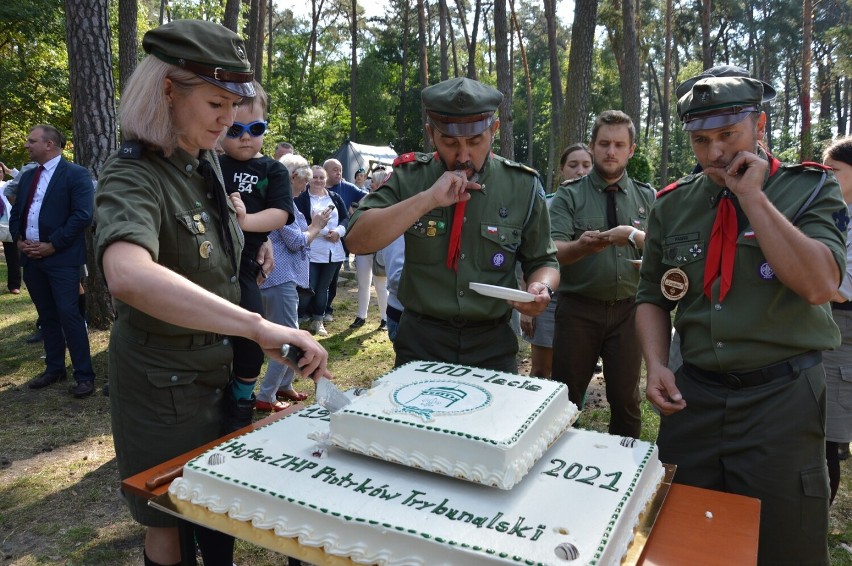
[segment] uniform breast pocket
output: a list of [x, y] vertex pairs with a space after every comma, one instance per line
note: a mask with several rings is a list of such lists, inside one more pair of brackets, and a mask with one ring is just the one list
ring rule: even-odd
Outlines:
[[505, 271], [514, 269], [515, 257], [521, 242], [521, 230], [520, 226], [499, 225], [484, 223], [481, 225], [479, 262], [482, 269], [492, 271]]
[[223, 250], [219, 250], [212, 232], [214, 227], [208, 222], [209, 218], [201, 209], [182, 212], [175, 214], [177, 226], [175, 231], [176, 235], [175, 250], [176, 255], [175, 260], [180, 270], [184, 273], [197, 273], [207, 271], [216, 267], [217, 263], [216, 259]]
[[425, 215], [406, 231], [406, 262], [432, 265], [445, 261], [447, 253], [448, 239], [448, 219], [445, 209], [436, 209]]
[[574, 221], [574, 241], [579, 240], [583, 233], [589, 231], [604, 231], [608, 228], [604, 216], [586, 216], [584, 217], [577, 217]]

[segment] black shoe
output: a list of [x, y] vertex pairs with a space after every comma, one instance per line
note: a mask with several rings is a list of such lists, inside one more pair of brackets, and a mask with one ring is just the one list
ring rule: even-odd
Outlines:
[[25, 342], [29, 344], [40, 342], [44, 339], [41, 330], [41, 328], [37, 328], [35, 332], [31, 335], [25, 339]]
[[349, 326], [349, 328], [354, 329], [362, 327], [365, 324], [366, 320], [362, 318], [358, 317], [356, 317], [354, 321]]
[[44, 372], [37, 376], [30, 381], [28, 385], [30, 389], [41, 389], [59, 381], [64, 381], [67, 377], [66, 373], [52, 373]]
[[844, 442], [839, 444], [838, 449], [838, 456], [839, 460], [847, 460], [850, 456], [849, 443]]
[[387, 328], [387, 321], [384, 319], [382, 319], [378, 327], [378, 330], [386, 330]]
[[93, 394], [95, 388], [93, 380], [88, 380], [86, 381], [79, 381], [76, 385], [69, 387], [69, 393], [75, 398], [81, 399], [89, 396]]

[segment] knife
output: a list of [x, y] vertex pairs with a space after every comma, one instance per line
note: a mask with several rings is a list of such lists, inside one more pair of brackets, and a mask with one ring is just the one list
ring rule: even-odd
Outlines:
[[[330, 413], [334, 413], [342, 409], [352, 401], [334, 384], [325, 377], [321, 377], [315, 381], [315, 396], [318, 404]], [[281, 356], [293, 363], [294, 366], [299, 367], [298, 362], [304, 355], [304, 351], [300, 348], [296, 346], [288, 344], [281, 345]]]

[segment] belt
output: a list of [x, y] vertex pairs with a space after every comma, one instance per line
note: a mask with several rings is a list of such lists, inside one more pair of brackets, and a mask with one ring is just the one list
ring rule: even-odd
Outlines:
[[506, 323], [510, 320], [511, 312], [502, 317], [497, 319], [475, 320], [464, 319], [457, 317], [450, 319], [441, 319], [429, 316], [407, 309], [403, 312], [423, 322], [451, 326], [455, 328], [479, 328], [496, 327]]
[[213, 333], [184, 334], [180, 335], [165, 335], [152, 333], [144, 331], [129, 325], [122, 325], [123, 331], [135, 341], [141, 345], [146, 345], [156, 347], [162, 347], [172, 349], [189, 349], [193, 347], [202, 347], [216, 344], [223, 341], [226, 337], [222, 335]]
[[617, 300], [599, 300], [579, 294], [570, 292], [559, 292], [559, 295], [566, 297], [568, 299], [595, 305], [613, 306], [632, 303], [635, 301], [635, 296]]
[[848, 301], [844, 302], [831, 302], [831, 306], [832, 310], [852, 310], [852, 301]]
[[399, 324], [403, 311], [396, 308], [390, 305], [386, 305], [386, 314], [387, 318]]
[[794, 376], [801, 371], [822, 363], [822, 353], [814, 351], [805, 353], [781, 362], [755, 370], [747, 372], [738, 372], [724, 373], [704, 370], [686, 362], [682, 363], [687, 371], [698, 374], [704, 377], [722, 384], [732, 389], [741, 389], [765, 384], [775, 380]]

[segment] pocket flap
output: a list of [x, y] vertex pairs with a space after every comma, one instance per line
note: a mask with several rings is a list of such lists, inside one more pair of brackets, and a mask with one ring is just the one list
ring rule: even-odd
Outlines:
[[188, 372], [161, 370], [147, 370], [146, 374], [151, 385], [157, 388], [164, 388], [191, 384], [197, 379], [197, 372]]
[[852, 366], [840, 366], [839, 368], [842, 381], [852, 383]]
[[821, 467], [801, 471], [801, 477], [803, 494], [808, 497], [815, 497], [828, 499], [829, 495], [829, 486], [827, 474], [827, 468]]

